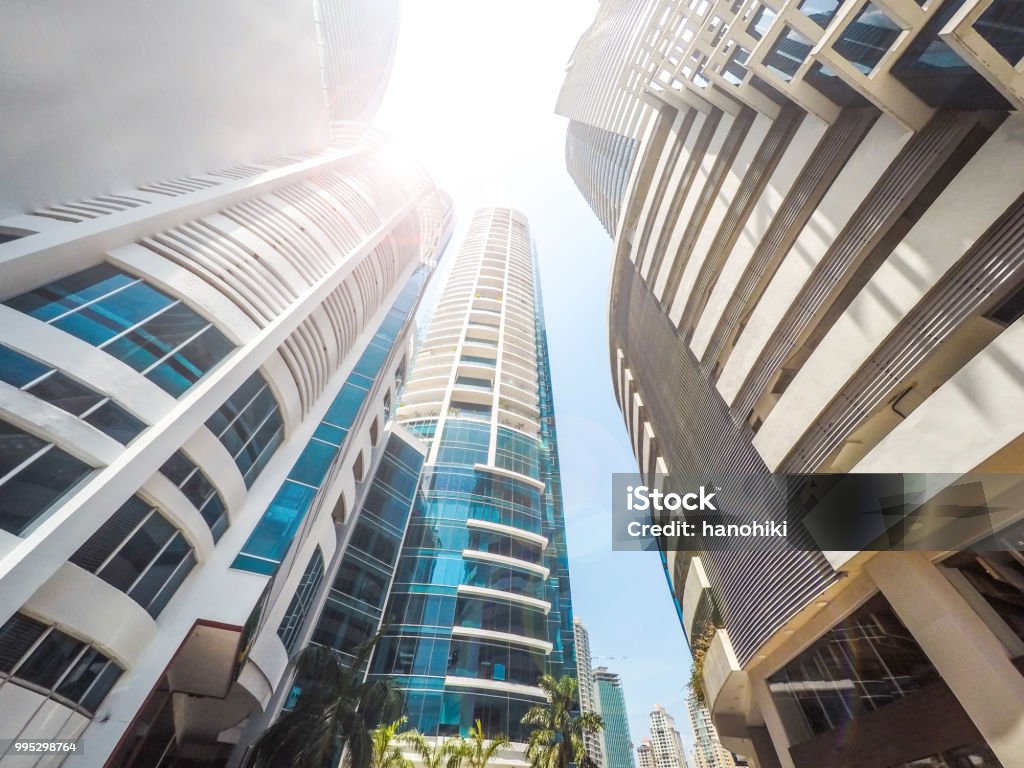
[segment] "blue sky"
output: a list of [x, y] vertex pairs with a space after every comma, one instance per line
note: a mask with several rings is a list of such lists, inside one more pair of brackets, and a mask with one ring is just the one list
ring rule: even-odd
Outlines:
[[621, 674], [634, 743], [648, 733], [648, 712], [659, 702], [669, 710], [689, 743], [684, 691], [689, 675], [689, 657], [656, 554], [610, 551], [611, 473], [637, 470], [611, 386], [607, 340], [607, 305], [612, 243], [564, 170], [564, 120], [552, 114], [569, 53], [598, 8], [594, 0], [521, 0], [507, 3], [460, 0], [405, 0], [399, 47], [389, 89], [375, 124], [417, 153], [438, 184], [454, 195], [463, 224], [477, 207], [493, 205], [516, 207], [528, 215], [539, 256], [553, 380], [575, 613], [588, 626], [594, 656], [623, 657], [594, 660]]

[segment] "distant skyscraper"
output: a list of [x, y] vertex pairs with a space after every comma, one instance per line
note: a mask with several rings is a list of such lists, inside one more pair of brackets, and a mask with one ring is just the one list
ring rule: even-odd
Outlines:
[[653, 746], [650, 737], [644, 737], [642, 743], [636, 747], [638, 768], [657, 768]]
[[732, 755], [721, 743], [709, 712], [706, 707], [698, 703], [695, 696], [691, 693], [687, 698], [687, 705], [695, 741], [695, 747], [693, 752], [694, 762], [693, 768], [736, 768], [737, 764]]
[[663, 706], [657, 705], [654, 710], [650, 713], [651, 743], [656, 768], [686, 768], [686, 762], [679, 733], [675, 725], [674, 719], [668, 713]]
[[633, 753], [633, 747], [629, 729], [627, 710], [620, 680], [618, 675], [604, 667], [598, 667], [593, 674], [597, 695], [599, 711], [604, 721], [604, 727], [600, 735], [602, 750], [607, 768], [636, 768]]
[[[597, 701], [597, 693], [594, 679], [589, 641], [589, 634], [586, 628], [578, 618], [574, 618], [574, 633], [577, 663], [579, 695], [581, 710], [585, 712], [599, 712]], [[586, 732], [584, 736], [588, 755], [598, 768], [605, 764], [602, 743], [602, 738], [600, 734]]]
[[[405, 694], [410, 725], [428, 736], [466, 735], [478, 719], [488, 735], [502, 733], [522, 744], [528, 731], [520, 722], [527, 709], [547, 698], [536, 684], [542, 674], [577, 676], [555, 429], [542, 307], [528, 224], [521, 212], [493, 207], [475, 213], [432, 316], [396, 414], [400, 426], [429, 443], [418, 496], [412, 510], [384, 614], [388, 629], [373, 658], [370, 674], [391, 676]], [[337, 634], [318, 639], [344, 651], [347, 638]], [[399, 541], [393, 536], [380, 547], [390, 550]]]
[[[686, 493], [682, 478], [815, 473], [1020, 473], [1024, 466], [1024, 364], [1024, 115], [1024, 33], [990, 0], [949, 0], [909, 14], [883, 3], [645, 2], [602, 4], [567, 73], [558, 113], [618, 132], [637, 115], [636, 99], [655, 99], [620, 206], [609, 305], [609, 350], [613, 384], [645, 481]], [[1024, 752], [1024, 727], [1001, 714], [1024, 707], [1024, 681], [1011, 660], [1024, 654], [1024, 626], [1012, 605], [1024, 603], [1024, 571], [1018, 551], [980, 554], [856, 551], [853, 544], [817, 552], [807, 543], [763, 552], [665, 550], [662, 556], [685, 632], [691, 640], [712, 629], [704, 682], [710, 711], [724, 745], [764, 766], [887, 768], [920, 760], [986, 766], [1017, 763]], [[741, 523], [780, 515], [777, 496], [724, 489], [717, 507]], [[1020, 540], [1012, 530], [973, 529], [964, 518], [962, 544], [982, 551]], [[934, 617], [962, 629], [964, 642], [947, 641]], [[625, 77], [614, 53], [627, 50], [637, 55]], [[1021, 524], [1016, 502], [1005, 524]]]
[[[0, 12], [0, 51], [6, 87], [0, 135], [0, 439], [0, 739], [82, 739], [79, 751], [43, 757], [44, 762], [84, 767], [221, 766], [244, 745], [243, 724], [264, 720], [332, 570], [370, 469], [383, 461], [385, 424], [408, 360], [412, 313], [450, 231], [450, 198], [436, 190], [421, 168], [378, 134], [360, 125], [339, 126], [330, 145], [313, 9], [258, 1], [178, 5], [145, 1], [114, 8], [64, 2], [5, 6]], [[0, 755], [3, 767], [24, 759]]]

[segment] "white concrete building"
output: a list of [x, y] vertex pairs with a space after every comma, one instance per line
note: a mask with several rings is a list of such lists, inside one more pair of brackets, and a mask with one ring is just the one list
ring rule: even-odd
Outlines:
[[330, 49], [313, 8], [264, 3], [88, 5], [46, 1], [0, 8], [0, 56], [4, 69], [0, 154], [6, 172], [0, 186], [0, 739], [80, 739], [81, 751], [31, 758], [0, 755], [0, 765], [155, 766], [177, 759], [222, 766], [248, 717], [260, 715], [286, 671], [289, 651], [306, 615], [312, 585], [336, 554], [338, 525], [351, 519], [361, 482], [376, 460], [409, 352], [410, 317], [450, 229], [450, 201], [413, 161], [375, 132], [350, 123], [330, 126], [317, 40]]
[[[577, 617], [573, 619], [577, 664], [577, 677], [581, 711], [586, 712], [599, 712], [589, 641], [589, 633], [585, 626]], [[602, 743], [603, 739], [601, 734], [585, 733], [584, 738], [588, 755], [598, 768], [604, 765], [604, 760]]]
[[650, 712], [650, 741], [656, 768], [687, 768], [686, 761], [679, 732], [671, 715], [659, 704]]
[[656, 768], [656, 762], [652, 743], [650, 737], [644, 737], [642, 741], [636, 748], [638, 768]]

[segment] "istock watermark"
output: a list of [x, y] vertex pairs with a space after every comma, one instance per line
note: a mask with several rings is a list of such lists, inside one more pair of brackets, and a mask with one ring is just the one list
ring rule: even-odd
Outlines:
[[794, 549], [828, 551], [888, 550], [912, 551], [1010, 550], [1024, 548], [1024, 474], [864, 474], [780, 475], [764, 473], [739, 476], [673, 474], [642, 478], [638, 475], [613, 474], [612, 493], [613, 549], [621, 550]]

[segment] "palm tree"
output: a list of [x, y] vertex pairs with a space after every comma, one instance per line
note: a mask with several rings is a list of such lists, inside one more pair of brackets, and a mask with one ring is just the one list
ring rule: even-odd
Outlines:
[[459, 737], [451, 737], [440, 743], [435, 743], [416, 731], [411, 731], [401, 735], [404, 741], [408, 744], [418, 753], [422, 760], [424, 768], [461, 768], [462, 761], [466, 758], [467, 748], [463, 739]]
[[498, 735], [487, 741], [483, 732], [481, 721], [478, 719], [469, 733], [469, 737], [466, 741], [465, 748], [465, 759], [469, 768], [487, 768], [490, 761], [498, 750], [510, 744], [509, 740], [503, 735]]
[[401, 694], [388, 679], [363, 680], [363, 671], [379, 636], [355, 649], [355, 660], [349, 665], [336, 651], [316, 645], [307, 646], [295, 657], [295, 679], [302, 690], [293, 709], [286, 712], [264, 732], [256, 744], [255, 765], [261, 768], [329, 768], [338, 764], [344, 751], [345, 768], [374, 768], [375, 752], [374, 728], [381, 723], [392, 723], [400, 717], [404, 705]]
[[392, 722], [378, 727], [372, 733], [373, 756], [371, 768], [413, 768], [413, 763], [403, 755], [401, 748], [395, 744], [406, 735], [398, 733], [407, 721], [407, 717], [404, 716]]
[[552, 675], [543, 675], [537, 685], [544, 690], [549, 700], [546, 705], [536, 705], [530, 708], [521, 720], [522, 724], [534, 727], [528, 738], [526, 757], [533, 768], [568, 768], [573, 761], [580, 768], [591, 768], [595, 762], [585, 753], [584, 734], [599, 732], [603, 727], [603, 720], [598, 714], [591, 712], [576, 713], [579, 704], [576, 680], [568, 675], [556, 680]]

